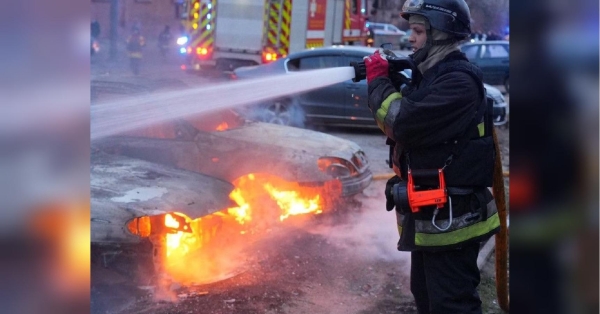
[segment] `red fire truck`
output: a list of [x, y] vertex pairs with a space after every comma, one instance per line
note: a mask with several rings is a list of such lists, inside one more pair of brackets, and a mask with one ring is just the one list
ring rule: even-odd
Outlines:
[[240, 66], [266, 63], [303, 49], [337, 44], [364, 45], [366, 41], [366, 0], [182, 0], [180, 9], [182, 26], [185, 33], [177, 40], [179, 50], [185, 60], [182, 69], [198, 70], [202, 68], [215, 67], [220, 70], [230, 70]]

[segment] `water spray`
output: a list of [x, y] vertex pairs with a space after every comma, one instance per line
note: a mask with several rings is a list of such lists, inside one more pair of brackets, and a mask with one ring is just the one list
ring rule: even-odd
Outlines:
[[260, 103], [267, 100], [280, 98], [316, 89], [350, 80], [354, 77], [354, 71], [351, 66], [288, 73], [257, 78], [209, 85], [183, 90], [141, 95], [131, 98], [114, 101], [96, 103], [91, 106], [90, 115], [91, 119], [90, 138], [94, 140], [109, 136], [176, 119], [208, 113], [213, 111]]

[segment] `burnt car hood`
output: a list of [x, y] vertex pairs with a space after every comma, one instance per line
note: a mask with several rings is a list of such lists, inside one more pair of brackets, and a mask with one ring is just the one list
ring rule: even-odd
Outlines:
[[229, 199], [229, 193], [234, 189], [231, 184], [214, 178], [199, 174], [137, 159], [107, 154], [100, 152], [93, 152], [91, 156], [90, 175], [91, 199], [91, 243], [135, 243], [141, 239], [129, 233], [126, 229], [126, 223], [135, 217], [156, 215], [174, 211], [183, 213], [192, 218], [198, 218], [236, 205]]
[[355, 152], [359, 151], [360, 147], [355, 143], [329, 134], [298, 128], [260, 122], [248, 122], [244, 128], [233, 129], [220, 132], [212, 132], [215, 136], [238, 141], [243, 141], [257, 145], [285, 150], [297, 151], [308, 156], [318, 157], [329, 156], [343, 158], [350, 160]]
[[[247, 122], [243, 127], [221, 131], [199, 132], [189, 139], [165, 139], [145, 137], [121, 136], [104, 139], [95, 143], [105, 151], [174, 166], [178, 168], [194, 171], [231, 182], [240, 177], [252, 173], [266, 173], [278, 176], [290, 182], [324, 182], [334, 179], [318, 169], [317, 161], [321, 157], [337, 157], [352, 162], [352, 157], [360, 151], [360, 147], [353, 142], [320, 132], [259, 122]], [[368, 164], [359, 165], [359, 174], [368, 170]]]

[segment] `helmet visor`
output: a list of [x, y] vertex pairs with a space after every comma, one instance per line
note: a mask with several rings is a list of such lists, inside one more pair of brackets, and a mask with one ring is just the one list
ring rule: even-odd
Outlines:
[[417, 11], [421, 9], [423, 5], [424, 1], [425, 0], [406, 0], [402, 8], [402, 12], [404, 12], [408, 13], [412, 11]]

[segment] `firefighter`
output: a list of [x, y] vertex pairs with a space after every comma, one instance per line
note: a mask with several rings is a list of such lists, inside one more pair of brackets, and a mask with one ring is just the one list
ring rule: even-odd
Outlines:
[[172, 38], [170, 31], [170, 26], [166, 25], [165, 26], [165, 27], [161, 33], [159, 35], [158, 40], [158, 44], [161, 55], [164, 61], [165, 60], [166, 60], [169, 48]]
[[[411, 289], [419, 313], [482, 313], [480, 299], [477, 292], [480, 276], [476, 261], [481, 243], [500, 230], [498, 214], [489, 188], [492, 184], [495, 153], [492, 131], [491, 106], [486, 100], [480, 69], [470, 63], [458, 47], [458, 43], [470, 36], [470, 11], [464, 0], [406, 0], [400, 16], [408, 20], [412, 33], [409, 40], [414, 52], [409, 56], [415, 65], [410, 83], [399, 90], [400, 83], [393, 74], [390, 79], [387, 57], [393, 53], [382, 49], [365, 58], [369, 106], [378, 125], [388, 137], [393, 155], [393, 168], [396, 175], [386, 183], [386, 209], [390, 211], [395, 208], [399, 233], [398, 251], [411, 251]], [[408, 198], [410, 188], [427, 193], [447, 192], [446, 196], [430, 200], [422, 207], [412, 208], [416, 201]]]
[[134, 75], [138, 75], [140, 71], [140, 67], [142, 56], [143, 58], [142, 51], [142, 47], [145, 46], [145, 38], [141, 35], [139, 27], [134, 27], [130, 36], [127, 40], [127, 48], [128, 54], [130, 61], [130, 67]]

